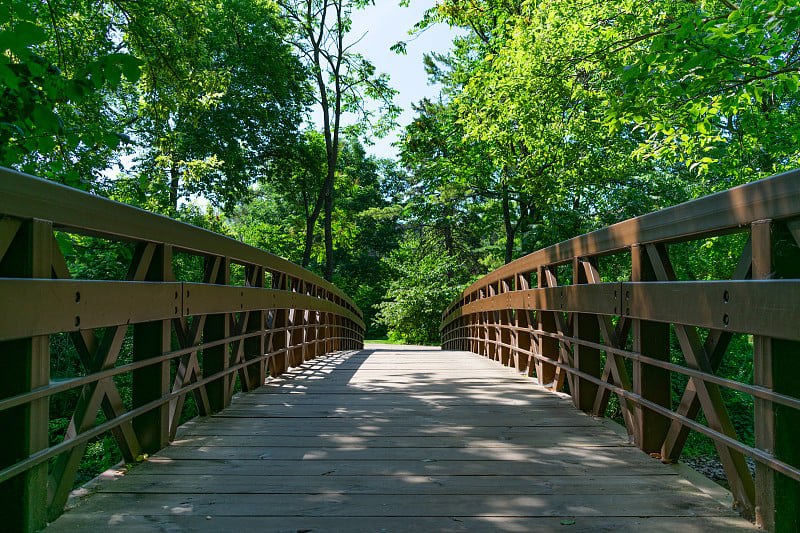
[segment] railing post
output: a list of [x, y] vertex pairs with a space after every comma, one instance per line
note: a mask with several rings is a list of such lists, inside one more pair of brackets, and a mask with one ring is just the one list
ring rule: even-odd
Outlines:
[[[471, 336], [473, 339], [471, 342], [471, 351], [477, 354], [481, 354], [482, 347], [480, 341], [482, 333], [481, 321], [483, 314], [477, 312], [470, 315], [471, 329]], [[472, 301], [477, 300], [479, 292], [475, 292], [472, 297]]]
[[468, 324], [468, 328], [467, 333], [469, 338], [467, 342], [467, 351], [474, 353], [478, 353], [478, 345], [477, 338], [479, 334], [477, 324], [477, 313], [472, 313], [467, 317]]
[[449, 344], [451, 348], [449, 349], [465, 351], [466, 349], [465, 337], [467, 333], [468, 318], [462, 315], [457, 320], [450, 338]]
[[[330, 339], [331, 333], [331, 319], [332, 315], [329, 311], [321, 314], [322, 334], [322, 355], [327, 354], [331, 352], [331, 343]], [[330, 294], [326, 289], [323, 293], [323, 298], [330, 301]]]
[[454, 336], [452, 343], [454, 349], [465, 351], [469, 351], [469, 344], [467, 338], [466, 338], [469, 334], [470, 317], [461, 315], [458, 320], [458, 326], [459, 328]]
[[[670, 324], [634, 319], [631, 327], [633, 351], [655, 359], [670, 361]], [[670, 371], [633, 360], [633, 392], [648, 400], [670, 409], [671, 405]], [[635, 407], [635, 423], [634, 439], [637, 446], [647, 453], [660, 453], [670, 422], [668, 418], [644, 408], [638, 402]], [[644, 245], [631, 246], [632, 266], [631, 280], [635, 282], [656, 281], [657, 277]]]
[[[578, 370], [600, 379], [602, 372], [600, 350], [576, 343], [573, 349], [574, 366]], [[597, 315], [582, 313], [575, 313], [574, 319], [574, 337], [596, 343], [600, 343], [600, 330]], [[584, 411], [592, 411], [598, 388], [597, 384], [579, 377], [574, 380], [576, 390], [572, 391], [573, 402], [576, 407]], [[573, 262], [573, 284], [577, 285], [589, 283], [586, 268], [597, 270], [596, 260], [574, 257]]]
[[[488, 340], [488, 312], [484, 311], [476, 312], [477, 321], [478, 337], [477, 346], [478, 350], [475, 352], [483, 356], [489, 357]], [[479, 292], [478, 300], [482, 299], [487, 297], [487, 288], [481, 288]]]
[[[305, 360], [310, 360], [315, 358], [316, 356], [313, 343], [315, 327], [314, 328], [315, 313], [309, 309], [304, 312], [304, 322], [305, 326], [303, 332], [303, 343], [304, 341], [303, 351]], [[306, 283], [304, 285], [304, 294], [308, 296], [313, 296], [313, 285]]]
[[[309, 348], [311, 352], [311, 357], [315, 358], [321, 355], [320, 346], [320, 333], [321, 313], [317, 311], [310, 311], [309, 343], [310, 342]], [[311, 295], [315, 297], [319, 297], [320, 291], [318, 287], [314, 286], [311, 290]]]
[[354, 322], [348, 318], [346, 321], [348, 328], [347, 334], [348, 338], [348, 345], [347, 350], [356, 350], [356, 337], [355, 339], [356, 334], [354, 330], [355, 326]]
[[[287, 325], [287, 310], [282, 308], [278, 308], [273, 310], [271, 330], [272, 328], [270, 347], [270, 352], [280, 352], [274, 354], [270, 359], [270, 375], [274, 377], [278, 376], [285, 372], [287, 368], [287, 359], [285, 350], [287, 339], [286, 329]], [[273, 274], [272, 279], [272, 288], [278, 290], [285, 290], [286, 286], [286, 276], [283, 274]]]
[[[223, 371], [229, 367], [229, 344], [225, 343], [218, 346], [204, 349], [202, 371], [204, 377]], [[211, 412], [217, 412], [228, 406], [231, 399], [230, 380], [227, 375], [209, 382], [206, 387]], [[229, 313], [207, 315], [203, 330], [203, 341], [207, 342], [224, 339], [230, 336], [230, 324]], [[225, 285], [230, 285], [230, 258], [224, 257], [220, 259], [220, 263], [216, 278], [209, 280], [209, 283]]]
[[[502, 365], [510, 365], [511, 349], [507, 346], [511, 346], [511, 331], [508, 326], [511, 326], [511, 310], [507, 308], [498, 313], [498, 340], [502, 343], [499, 347], [499, 359]], [[510, 288], [507, 280], [502, 280], [500, 283], [503, 293], [509, 292]]]
[[[16, 222], [0, 228], [7, 233], [0, 236], [0, 242], [5, 237], [11, 241], [5, 253], [0, 248], [0, 277], [39, 278], [52, 278], [53, 231], [51, 222], [34, 219], [18, 226]], [[10, 531], [37, 531], [46, 524], [48, 465], [44, 462], [0, 484], [0, 513], [3, 529]], [[50, 355], [48, 335], [0, 342], [0, 351], [4, 359], [3, 369], [0, 373], [0, 398], [11, 397], [49, 384]], [[0, 423], [5, 430], [0, 468], [9, 466], [48, 446], [49, 403], [46, 397], [0, 413]]]
[[[530, 320], [533, 314], [527, 309], [517, 309], [515, 312], [515, 325], [519, 328], [516, 334], [518, 353], [519, 366], [518, 371], [524, 371], [529, 376], [533, 376], [534, 372], [534, 358], [527, 352], [531, 352], [531, 335], [529, 329], [531, 325]], [[517, 290], [530, 290], [528, 274], [522, 273], [518, 275]]]
[[[303, 330], [305, 326], [304, 321], [304, 314], [303, 310], [297, 308], [289, 310], [290, 324], [292, 327], [289, 336], [290, 355], [289, 359], [291, 366], [295, 367], [301, 365], [303, 361]], [[293, 279], [290, 283], [290, 291], [300, 293], [302, 281], [299, 279]]]
[[[333, 332], [334, 336], [334, 351], [341, 351], [341, 344], [342, 330], [341, 325], [342, 321], [342, 317], [335, 313], [333, 316], [334, 325], [335, 324]], [[335, 303], [340, 303], [339, 297], [335, 297]]]
[[[543, 335], [538, 335], [537, 352], [541, 355], [550, 359], [558, 361], [559, 356], [559, 343], [557, 339]], [[546, 363], [537, 359], [535, 363], [536, 369], [537, 379], [540, 385], [545, 386], [552, 383], [555, 387], [556, 366]], [[552, 312], [544, 312], [541, 310], [536, 310], [537, 322], [537, 328], [541, 331], [551, 332], [555, 333], [557, 330], [555, 320]], [[537, 284], [538, 288], [543, 288], [557, 285], [557, 279], [555, 274], [547, 267], [539, 266], [537, 274]]]
[[[486, 311], [486, 321], [485, 325], [486, 339], [486, 355], [489, 359], [494, 360], [499, 359], [497, 353], [497, 346], [496, 342], [498, 339], [496, 334], [497, 332], [497, 311]], [[489, 284], [486, 296], [488, 298], [495, 296], [497, 292], [495, 284]]]
[[[790, 232], [783, 232], [768, 219], [752, 223], [752, 275], [754, 279], [800, 278], [800, 252], [797, 245], [800, 240], [800, 224], [790, 223]], [[764, 529], [778, 533], [800, 531], [800, 483], [756, 461], [756, 519]], [[796, 410], [761, 399], [754, 398], [755, 442], [756, 447], [795, 467], [800, 466], [800, 413]], [[800, 373], [800, 342], [754, 335], [754, 384], [787, 396], [800, 397], [800, 387], [796, 378]]]
[[464, 351], [465, 349], [464, 337], [466, 333], [467, 317], [463, 316], [459, 316], [451, 330], [448, 343], [449, 349], [456, 350], [460, 350]]
[[[248, 391], [264, 385], [266, 374], [266, 361], [262, 358], [258, 363], [248, 366], [245, 373], [248, 381]], [[259, 357], [266, 352], [265, 334], [249, 338], [244, 341], [244, 357], [245, 361]], [[266, 312], [262, 310], [249, 311], [245, 333], [253, 333], [265, 329], [266, 323]], [[265, 274], [263, 268], [255, 265], [247, 266], [246, 278], [250, 287], [263, 288], [265, 284]]]
[[[158, 399], [170, 392], [170, 362], [167, 361], [132, 371], [132, 407], [136, 408]], [[146, 360], [170, 351], [172, 346], [172, 336], [171, 323], [168, 319], [138, 324], [133, 325], [133, 361]], [[132, 425], [144, 453], [154, 453], [169, 443], [169, 404], [167, 403], [133, 419]], [[160, 281], [164, 282], [175, 281], [172, 266], [172, 247], [168, 245], [157, 245], [145, 277], [145, 281]]]
[[[314, 348], [316, 356], [320, 356], [325, 354], [325, 330], [324, 326], [325, 318], [325, 313], [320, 311], [316, 313], [315, 344], [315, 348]], [[320, 298], [324, 296], [324, 290], [320, 288], [316, 292], [316, 297]]]

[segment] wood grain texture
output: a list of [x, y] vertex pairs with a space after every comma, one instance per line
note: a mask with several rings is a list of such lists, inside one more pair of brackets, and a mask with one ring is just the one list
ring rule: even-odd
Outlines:
[[110, 476], [93, 482], [92, 495], [72, 500], [73, 509], [51, 524], [49, 531], [96, 531], [113, 525], [127, 531], [565, 531], [744, 531], [756, 529], [732, 511], [729, 493], [684, 467], [663, 465], [630, 445], [621, 427], [574, 410], [568, 396], [550, 393], [510, 368], [467, 352], [442, 352], [436, 348], [371, 345], [364, 350], [320, 357], [269, 381], [253, 394], [239, 396], [219, 415], [191, 421], [181, 428], [173, 444], [123, 476]]

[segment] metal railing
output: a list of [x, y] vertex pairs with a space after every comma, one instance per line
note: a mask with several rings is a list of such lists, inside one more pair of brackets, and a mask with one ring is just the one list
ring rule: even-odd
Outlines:
[[[442, 348], [464, 350], [480, 354], [527, 373], [552, 390], [570, 392], [575, 406], [596, 416], [605, 416], [612, 393], [618, 398], [620, 415], [636, 446], [668, 463], [679, 459], [691, 430], [699, 432], [713, 440], [738, 507], [770, 531], [800, 531], [800, 273], [800, 171], [792, 171], [610, 226], [535, 252], [495, 270], [466, 289], [445, 311], [442, 322]], [[675, 269], [684, 274], [690, 267], [674, 263], [675, 252], [706, 242], [719, 247], [723, 240], [731, 245], [725, 251], [736, 265], [730, 278], [695, 282], [690, 271], [680, 281]], [[752, 345], [752, 379], [735, 380], [716, 375], [735, 337], [739, 347]], [[752, 440], [739, 436], [728, 408], [731, 394], [746, 395], [752, 402]], [[746, 457], [755, 461], [755, 477], [749, 470]]]
[[[342, 291], [314, 274], [280, 258], [227, 237], [145, 211], [6, 169], [0, 169], [0, 359], [0, 425], [7, 430], [0, 449], [0, 514], [4, 530], [36, 530], [62, 512], [89, 441], [110, 430], [125, 460], [131, 463], [166, 446], [179, 426], [188, 393], [202, 416], [226, 408], [236, 390], [249, 391], [264, 384], [267, 373], [274, 376], [324, 353], [362, 348], [364, 327], [361, 311]], [[64, 246], [74, 235], [117, 246], [130, 257], [123, 280], [73, 279]], [[51, 340], [56, 336], [69, 337], [83, 367], [77, 375], [51, 379]], [[51, 400], [70, 391], [77, 398], [69, 425], [55, 444], [49, 428]], [[176, 279], [175, 270], [193, 262], [203, 279]], [[118, 383], [128, 379], [130, 395], [122, 394]]]

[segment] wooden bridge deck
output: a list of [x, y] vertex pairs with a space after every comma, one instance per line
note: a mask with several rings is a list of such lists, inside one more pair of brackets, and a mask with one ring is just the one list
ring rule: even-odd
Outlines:
[[671, 531], [751, 530], [756, 528], [732, 512], [729, 493], [685, 467], [664, 465], [628, 444], [623, 430], [608, 420], [597, 420], [574, 409], [568, 397], [547, 392], [514, 371], [474, 354], [420, 347], [368, 345], [365, 350], [318, 358], [292, 370], [253, 393], [239, 396], [222, 414], [185, 424], [176, 442], [124, 476], [96, 481], [93, 492], [50, 526], [47, 531], [101, 531], [112, 525], [123, 531], [288, 531], [292, 532], [491, 531]]

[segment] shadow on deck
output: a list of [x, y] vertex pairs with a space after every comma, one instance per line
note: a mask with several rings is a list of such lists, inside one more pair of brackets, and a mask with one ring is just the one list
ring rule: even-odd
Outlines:
[[94, 482], [88, 497], [73, 498], [72, 509], [50, 525], [47, 531], [87, 531], [116, 527], [126, 531], [366, 531], [671, 531], [752, 530], [756, 528], [732, 511], [730, 493], [685, 467], [664, 465], [629, 444], [624, 430], [608, 419], [595, 419], [574, 409], [567, 396], [551, 393], [510, 369], [471, 353], [423, 347], [369, 345], [364, 350], [339, 353], [314, 359], [269, 382], [252, 394], [238, 396], [225, 412], [183, 425], [174, 443], [122, 477], [108, 474]]

